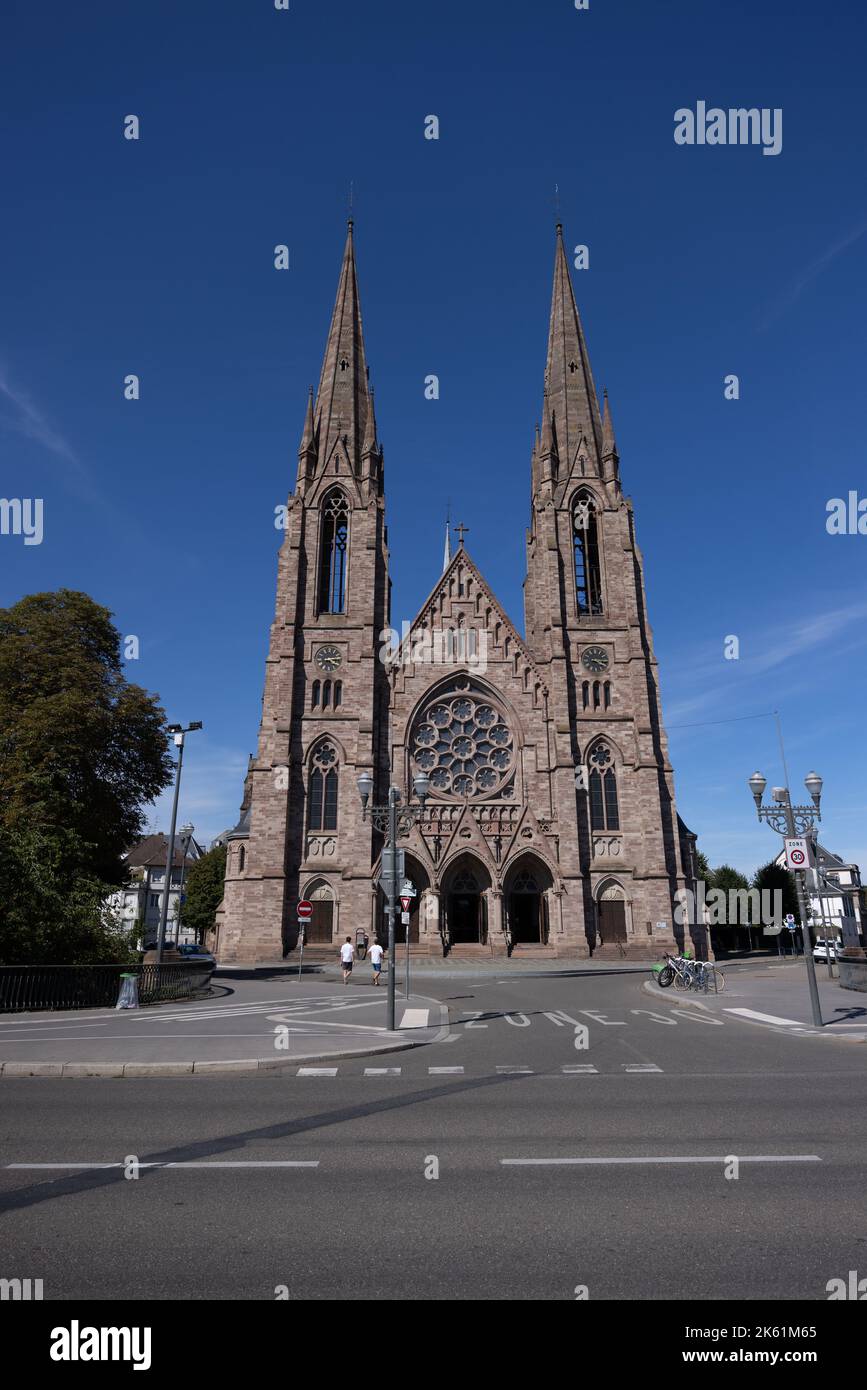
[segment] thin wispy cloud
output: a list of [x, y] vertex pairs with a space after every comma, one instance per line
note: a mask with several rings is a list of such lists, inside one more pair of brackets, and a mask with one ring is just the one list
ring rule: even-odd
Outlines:
[[[867, 616], [867, 598], [835, 609], [823, 609], [815, 614], [789, 622], [777, 621], [763, 630], [740, 634], [740, 655], [737, 661], [726, 661], [723, 656], [721, 637], [712, 650], [704, 643], [695, 660], [669, 664], [667, 685], [684, 693], [666, 703], [666, 726], [673, 727], [719, 708], [730, 718], [759, 711], [767, 705], [767, 673], [785, 668], [788, 663], [796, 663], [796, 685], [789, 679], [785, 687], [790, 696], [798, 688], [808, 688], [812, 680], [803, 663], [804, 654], [819, 648], [836, 656], [865, 647], [867, 636], [864, 621]], [[755, 708], [733, 707], [732, 676], [736, 676], [739, 690]], [[762, 678], [761, 693], [753, 687]]]
[[7, 368], [0, 364], [0, 427], [37, 443], [49, 454], [63, 462], [65, 479], [72, 485], [72, 490], [87, 501], [97, 503], [114, 513], [115, 509], [100, 491], [90, 470], [82, 461], [70, 443], [50, 422], [44, 413], [29, 394], [13, 383]]
[[867, 233], [867, 216], [831, 245], [786, 286], [769, 308], [765, 312], [759, 322], [759, 329], [764, 330], [797, 302], [805, 288], [822, 274], [834, 261]]

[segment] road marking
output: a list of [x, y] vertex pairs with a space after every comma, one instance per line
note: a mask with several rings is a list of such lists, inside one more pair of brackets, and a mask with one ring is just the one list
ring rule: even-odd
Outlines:
[[746, 1008], [728, 1008], [724, 1011], [734, 1014], [750, 1018], [764, 1022], [795, 1027], [802, 1028], [806, 1026], [803, 1022], [779, 1017], [759, 1012]]
[[407, 1008], [404, 1013], [398, 1028], [422, 1028], [427, 1027], [430, 1013], [429, 1009]]
[[338, 1068], [310, 1067], [300, 1067], [295, 1075], [300, 1076], [322, 1076], [335, 1077], [338, 1073]]
[[621, 1064], [625, 1072], [630, 1073], [662, 1073], [662, 1068], [652, 1063], [633, 1063], [631, 1064]]
[[429, 1067], [428, 1070], [429, 1075], [464, 1074], [464, 1066], [455, 1066], [453, 1067]]
[[[136, 1161], [137, 1168], [160, 1169], [166, 1168], [223, 1169], [249, 1168], [253, 1169], [270, 1168], [318, 1168], [319, 1161], [276, 1160], [260, 1161]], [[128, 1162], [92, 1162], [90, 1163], [22, 1163], [5, 1165], [7, 1169], [20, 1170], [90, 1170], [125, 1169], [129, 1166]]]
[[364, 1071], [364, 1076], [399, 1076], [401, 1073], [401, 1067], [384, 1067], [382, 1068], [368, 1067]]
[[567, 1024], [573, 1027], [582, 1026], [575, 1020], [570, 1016], [561, 1010], [549, 1012], [545, 1011], [544, 1016], [557, 1026], [566, 1026]]
[[[556, 1158], [501, 1158], [498, 1162], [503, 1166], [602, 1166], [635, 1165], [695, 1164], [703, 1163], [724, 1164], [730, 1162], [730, 1156], [644, 1156], [640, 1157], [578, 1157]], [[738, 1155], [739, 1163], [821, 1163], [821, 1157], [814, 1155]]]
[[576, 1065], [566, 1065], [561, 1068], [561, 1073], [566, 1075], [575, 1074], [599, 1074], [596, 1066], [589, 1064], [578, 1064]]
[[498, 1074], [533, 1074], [532, 1069], [524, 1066], [497, 1066], [496, 1070]]

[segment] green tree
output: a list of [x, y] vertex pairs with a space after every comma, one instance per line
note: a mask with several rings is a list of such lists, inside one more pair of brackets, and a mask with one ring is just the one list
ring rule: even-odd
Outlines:
[[197, 941], [203, 942], [207, 932], [213, 929], [216, 910], [222, 901], [227, 851], [223, 844], [214, 848], [206, 853], [187, 870], [185, 882], [185, 892], [186, 900], [181, 911], [181, 922], [184, 927], [194, 930]]
[[772, 860], [757, 870], [753, 880], [753, 886], [761, 891], [781, 894], [782, 915], [792, 914], [797, 922], [799, 918], [796, 887], [793, 874]]
[[120, 855], [143, 831], [142, 809], [171, 781], [171, 765], [164, 725], [166, 720], [156, 698], [125, 679], [121, 665], [120, 636], [107, 610], [82, 593], [64, 590], [28, 596], [0, 613], [0, 961], [72, 963], [103, 959], [125, 959], [126, 939], [103, 906], [106, 893], [123, 882], [126, 870]]
[[700, 882], [703, 880], [708, 891], [713, 884], [713, 874], [706, 856], [704, 853], [696, 849], [695, 854], [696, 880]]

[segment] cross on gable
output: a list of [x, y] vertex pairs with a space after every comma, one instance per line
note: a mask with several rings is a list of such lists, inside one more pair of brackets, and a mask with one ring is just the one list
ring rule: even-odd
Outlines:
[[462, 523], [453, 528], [459, 537], [459, 544], [462, 548], [464, 545], [464, 533], [470, 529]]

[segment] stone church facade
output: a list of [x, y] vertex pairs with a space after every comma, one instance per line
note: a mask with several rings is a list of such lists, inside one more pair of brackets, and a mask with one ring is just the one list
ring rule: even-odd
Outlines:
[[239, 824], [229, 837], [224, 899], [217, 916], [216, 951], [222, 962], [275, 961], [297, 945], [297, 900], [313, 901], [308, 945], [333, 950], [360, 926], [387, 938], [382, 896], [375, 884], [383, 839], [361, 814], [357, 777], [372, 774], [374, 803], [385, 804], [391, 782], [407, 797], [418, 771], [428, 774], [431, 789], [423, 813], [403, 840], [407, 874], [417, 889], [408, 931], [415, 950], [436, 953], [654, 959], [684, 940], [674, 912], [677, 891], [694, 887], [694, 838], [677, 815], [632, 505], [621, 489], [620, 464], [608, 399], [599, 404], [558, 225], [542, 415], [532, 452], [523, 637], [510, 620], [461, 540], [403, 640], [386, 643], [390, 606], [383, 458], [365, 355], [353, 235], [350, 223], [318, 390], [310, 395], [280, 553], [258, 751], [250, 761]]

